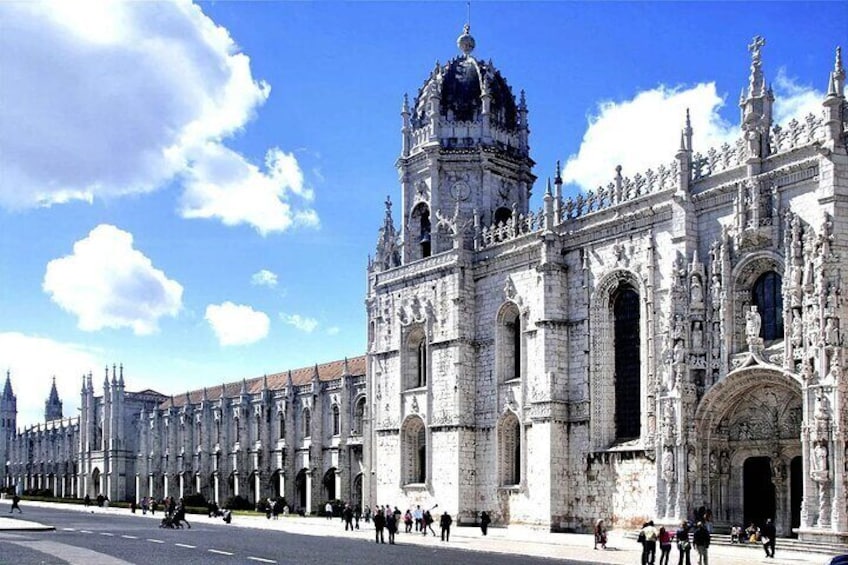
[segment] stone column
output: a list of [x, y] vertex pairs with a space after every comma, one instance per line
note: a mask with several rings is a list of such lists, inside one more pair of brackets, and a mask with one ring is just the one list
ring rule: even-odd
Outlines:
[[165, 473], [163, 479], [164, 477], [164, 488], [163, 497], [165, 497], [169, 496], [169, 479], [167, 473]]
[[216, 504], [220, 504], [219, 485], [219, 475], [215, 473], [213, 480], [213, 499]]
[[342, 472], [338, 467], [334, 474], [334, 485], [335, 495], [336, 499], [342, 499], [342, 493], [341, 489], [342, 483]]
[[185, 481], [184, 473], [180, 473], [179, 478], [179, 498], [183, 498], [184, 497], [184, 493]]
[[136, 494], [135, 497], [136, 503], [140, 503], [141, 493], [141, 480], [139, 475], [135, 475], [135, 490]]
[[254, 472], [254, 489], [255, 493], [254, 498], [254, 503], [257, 503], [261, 498], [261, 478], [259, 472]]
[[279, 486], [279, 490], [280, 496], [285, 498], [286, 497], [285, 490], [285, 475], [283, 471], [279, 471], [281, 472], [278, 474]]
[[312, 506], [312, 473], [308, 470], [305, 474], [306, 505], [305, 512], [307, 516], [311, 514]]

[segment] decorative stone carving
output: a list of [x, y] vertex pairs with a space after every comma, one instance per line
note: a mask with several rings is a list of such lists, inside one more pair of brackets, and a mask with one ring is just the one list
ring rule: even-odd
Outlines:
[[703, 286], [700, 278], [698, 275], [692, 274], [690, 282], [690, 290], [691, 304], [693, 308], [702, 308], [704, 297]]
[[761, 318], [756, 306], [751, 306], [749, 311], [746, 314], [746, 336], [750, 344], [753, 341], [759, 340], [761, 325]]
[[419, 413], [419, 406], [417, 398], [414, 395], [411, 404], [411, 409], [413, 413]]
[[828, 466], [828, 449], [826, 441], [819, 441], [814, 444], [812, 448], [811, 461], [811, 478], [818, 482], [825, 482], [829, 479]]
[[661, 464], [662, 476], [665, 481], [670, 484], [674, 482], [675, 475], [674, 456], [673, 448], [667, 447], [663, 452]]

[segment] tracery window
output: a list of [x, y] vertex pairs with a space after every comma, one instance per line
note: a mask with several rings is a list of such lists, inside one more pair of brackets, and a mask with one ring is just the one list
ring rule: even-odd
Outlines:
[[339, 406], [335, 403], [332, 407], [332, 428], [334, 437], [340, 435], [340, 413]]
[[503, 382], [522, 378], [522, 373], [524, 344], [521, 329], [521, 318], [519, 310], [515, 304], [510, 302], [503, 307], [499, 315], [499, 323], [497, 329], [498, 371], [499, 381]]
[[422, 327], [418, 326], [410, 330], [407, 336], [404, 350], [403, 369], [405, 377], [405, 388], [416, 388], [426, 386], [428, 381], [429, 359], [429, 353], [426, 340], [426, 335]]
[[426, 482], [427, 456], [426, 427], [419, 417], [413, 417], [406, 422], [402, 437], [403, 469], [403, 480], [405, 484]]
[[411, 242], [415, 255], [412, 259], [418, 259], [430, 257], [431, 253], [431, 227], [430, 212], [428, 206], [424, 203], [419, 203], [411, 213], [409, 231], [412, 237], [416, 238], [415, 241]]
[[784, 338], [782, 291], [781, 293], [782, 280], [780, 275], [774, 271], [767, 271], [757, 279], [752, 288], [752, 301], [761, 317], [760, 337], [766, 342]]
[[311, 414], [309, 408], [304, 408], [302, 416], [303, 437], [307, 438], [311, 437]]
[[626, 440], [638, 438], [640, 434], [641, 402], [639, 312], [639, 296], [632, 286], [625, 284], [620, 287], [613, 296], [615, 375], [615, 423], [617, 440]]
[[500, 481], [501, 485], [506, 486], [518, 485], [521, 481], [521, 443], [520, 424], [516, 415], [510, 412], [502, 421], [499, 432], [499, 453]]
[[365, 411], [366, 399], [362, 397], [356, 404], [354, 414], [354, 428], [352, 431], [353, 433], [361, 435], [363, 432], [363, 423]]
[[278, 434], [279, 439], [285, 439], [285, 413], [281, 412], [280, 411], [279, 418], [279, 436]]

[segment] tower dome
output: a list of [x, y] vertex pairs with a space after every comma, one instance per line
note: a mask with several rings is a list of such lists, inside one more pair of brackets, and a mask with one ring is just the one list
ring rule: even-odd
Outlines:
[[[410, 113], [409, 123], [411, 131], [426, 129], [435, 134], [440, 127], [460, 124], [468, 130], [461, 140], [449, 130], [439, 135], [443, 146], [458, 144], [461, 148], [470, 145], [495, 145], [514, 151], [526, 150], [526, 114], [526, 110], [513, 94], [506, 80], [490, 61], [485, 62], [472, 56], [476, 43], [470, 32], [470, 28], [467, 24], [457, 40], [457, 45], [461, 53], [443, 65], [437, 64], [420, 89]], [[433, 135], [426, 141], [433, 141]]]

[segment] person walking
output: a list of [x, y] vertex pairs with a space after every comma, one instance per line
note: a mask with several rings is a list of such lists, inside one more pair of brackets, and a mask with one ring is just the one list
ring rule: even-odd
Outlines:
[[430, 511], [431, 510], [425, 510], [423, 514], [423, 521], [422, 534], [426, 536], [427, 530], [428, 528], [433, 535], [435, 538], [436, 534], [432, 527], [434, 520]]
[[771, 518], [769, 518], [761, 530], [761, 539], [765, 552], [766, 557], [774, 558], [776, 541], [776, 528]]
[[412, 531], [413, 522], [412, 513], [408, 508], [403, 517], [405, 528], [405, 533], [411, 533]]
[[384, 539], [384, 535], [383, 531], [386, 524], [386, 520], [384, 515], [382, 509], [378, 509], [374, 515], [373, 519], [375, 530], [375, 543], [385, 543]]
[[653, 521], [650, 521], [645, 524], [640, 533], [643, 541], [642, 559], [641, 560], [642, 565], [655, 565], [656, 546], [658, 533]]
[[691, 546], [689, 538], [689, 525], [687, 521], [683, 521], [675, 534], [675, 538], [677, 545], [679, 557], [678, 565], [684, 565], [684, 556], [685, 558], [685, 565], [691, 565], [691, 559], [690, 555], [691, 551]]
[[12, 505], [10, 509], [9, 513], [11, 513], [16, 509], [17, 509], [19, 513], [23, 513], [19, 505], [21, 499], [20, 498], [17, 494], [14, 494], [12, 498]]
[[395, 544], [395, 536], [397, 532], [398, 528], [398, 521], [397, 516], [394, 512], [388, 511], [386, 517], [386, 528], [389, 534], [389, 544]]
[[698, 522], [695, 529], [693, 540], [699, 559], [698, 565], [708, 565], [708, 550], [710, 543], [710, 534], [703, 522]]
[[603, 519], [598, 519], [595, 525], [594, 532], [594, 549], [597, 550], [599, 544], [604, 551], [606, 548], [607, 535], [606, 532], [605, 524]]
[[346, 505], [342, 513], [343, 518], [345, 525], [345, 531], [354, 531], [353, 520], [353, 511], [349, 505]]
[[668, 565], [672, 543], [672, 534], [664, 527], [660, 527], [658, 535], [658, 540], [660, 548], [661, 554], [659, 562], [659, 565]]
[[333, 512], [333, 508], [332, 504], [328, 501], [325, 506], [325, 513], [328, 520], [332, 519]]
[[450, 530], [452, 522], [452, 518], [446, 510], [445, 510], [440, 518], [441, 540], [445, 542], [449, 542], [450, 534]]
[[418, 532], [424, 529], [423, 526], [423, 513], [419, 504], [413, 511], [413, 517], [415, 525], [415, 531]]
[[355, 529], [359, 531], [360, 527], [359, 524], [362, 513], [359, 503], [354, 508], [354, 513]]
[[491, 521], [490, 517], [487, 511], [482, 511], [481, 514], [480, 525], [483, 537], [487, 535], [488, 527]]

